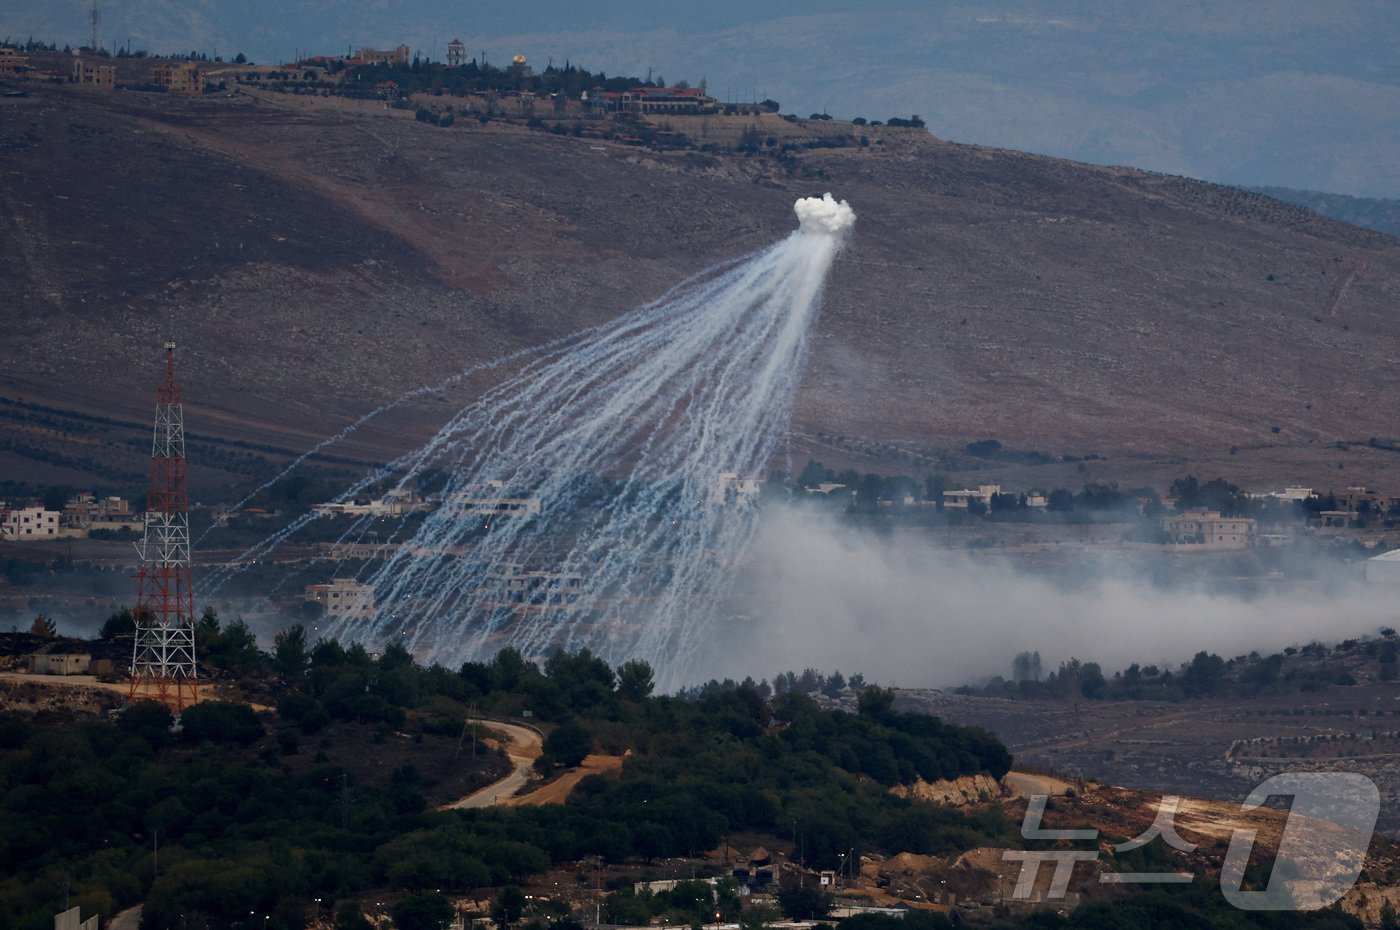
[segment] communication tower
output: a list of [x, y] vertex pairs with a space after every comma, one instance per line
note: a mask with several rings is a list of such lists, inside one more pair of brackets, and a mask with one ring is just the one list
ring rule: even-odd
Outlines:
[[173, 376], [174, 342], [165, 342], [167, 368], [165, 381], [158, 390], [143, 539], [137, 546], [140, 562], [130, 693], [130, 700], [158, 700], [177, 712], [198, 701], [186, 463], [181, 391]]
[[90, 13], [91, 35], [91, 42], [90, 47], [92, 55], [98, 55], [98, 49], [100, 17], [98, 0], [92, 0]]

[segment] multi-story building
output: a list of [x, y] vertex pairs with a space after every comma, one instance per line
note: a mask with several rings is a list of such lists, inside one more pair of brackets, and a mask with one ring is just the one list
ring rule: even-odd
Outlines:
[[0, 75], [13, 76], [18, 77], [27, 75], [31, 69], [27, 57], [14, 48], [0, 47]]
[[368, 48], [361, 48], [355, 54], [353, 63], [364, 65], [386, 64], [391, 65], [409, 65], [411, 50], [408, 45], [401, 45], [392, 50], [379, 50]]
[[1189, 510], [1183, 513], [1160, 517], [1159, 526], [1171, 544], [1185, 546], [1198, 546], [1215, 549], [1243, 549], [1252, 548], [1256, 545], [1258, 536], [1257, 521], [1251, 518], [1235, 517], [1224, 517], [1219, 511]]
[[531, 497], [512, 496], [506, 490], [503, 482], [492, 478], [481, 490], [458, 492], [449, 496], [444, 504], [460, 513], [488, 515], [541, 515], [542, 505], [540, 498]]
[[34, 505], [18, 508], [8, 508], [0, 502], [0, 539], [15, 540], [33, 540], [58, 538], [60, 512], [46, 510], [40, 505]]
[[116, 89], [116, 68], [112, 65], [100, 64], [74, 56], [71, 74], [71, 82], [91, 86], [101, 89], [108, 90]]
[[202, 73], [193, 62], [172, 62], [153, 65], [150, 70], [149, 77], [151, 83], [165, 88], [168, 93], [189, 94], [198, 94], [203, 92], [204, 84]]
[[306, 601], [319, 603], [324, 607], [325, 616], [341, 619], [372, 619], [376, 614], [375, 592], [372, 586], [350, 579], [333, 579], [329, 584], [314, 584], [305, 586], [304, 597]]
[[524, 571], [516, 564], [504, 564], [491, 579], [499, 588], [500, 595], [508, 602], [520, 604], [553, 605], [575, 604], [582, 594], [583, 574], [574, 572]]
[[629, 112], [639, 114], [674, 115], [699, 115], [717, 112], [719, 108], [717, 99], [708, 96], [702, 88], [673, 88], [639, 87], [624, 91], [603, 91], [596, 88], [586, 100], [590, 108], [610, 112]]
[[143, 522], [140, 516], [132, 512], [130, 502], [115, 495], [97, 499], [90, 493], [80, 493], [65, 503], [60, 522], [65, 529], [88, 530], [117, 530], [126, 529], [134, 532], [143, 529]]

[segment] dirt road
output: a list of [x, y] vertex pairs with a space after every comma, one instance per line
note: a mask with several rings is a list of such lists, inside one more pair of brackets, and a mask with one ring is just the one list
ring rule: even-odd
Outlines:
[[474, 720], [470, 723], [484, 725], [493, 731], [504, 734], [506, 741], [503, 747], [513, 764], [513, 769], [506, 777], [465, 797], [441, 806], [438, 810], [481, 808], [504, 802], [514, 797], [528, 782], [533, 772], [534, 761], [542, 754], [542, 736], [537, 730], [524, 726], [484, 720]]
[[569, 770], [553, 781], [530, 793], [509, 798], [500, 803], [510, 806], [530, 806], [563, 803], [581, 780], [591, 775], [620, 770], [624, 760], [622, 756], [589, 754], [579, 767]]
[[1068, 782], [1048, 776], [1011, 771], [1002, 780], [1013, 797], [1024, 797], [1036, 795], [1066, 796], [1073, 790], [1073, 786]]

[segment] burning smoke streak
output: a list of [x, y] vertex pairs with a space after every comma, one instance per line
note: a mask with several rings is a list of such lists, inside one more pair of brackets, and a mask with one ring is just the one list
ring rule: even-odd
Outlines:
[[[761, 477], [784, 434], [806, 356], [808, 336], [828, 271], [855, 219], [852, 209], [828, 196], [798, 200], [799, 229], [771, 248], [700, 274], [654, 302], [538, 354], [522, 371], [456, 414], [430, 442], [347, 491], [347, 500], [391, 478], [405, 489], [429, 473], [446, 475], [439, 506], [362, 579], [373, 584], [380, 610], [373, 619], [340, 619], [329, 633], [377, 645], [396, 638], [421, 658], [452, 662], [485, 657], [508, 645], [532, 656], [587, 646], [612, 664], [639, 657], [652, 663], [664, 688], [689, 678], [705, 625], [721, 604], [754, 533], [755, 513], [732, 495], [720, 476]], [[244, 554], [240, 563], [263, 555], [305, 525], [309, 516]], [[362, 537], [365, 527], [357, 525], [344, 538]]]

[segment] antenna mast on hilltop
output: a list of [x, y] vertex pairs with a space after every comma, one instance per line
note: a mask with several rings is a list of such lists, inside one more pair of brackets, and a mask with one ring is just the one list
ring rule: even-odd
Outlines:
[[165, 342], [167, 368], [165, 381], [158, 391], [143, 540], [136, 546], [141, 557], [129, 699], [161, 701], [178, 714], [186, 705], [198, 702], [187, 481], [181, 390], [173, 378], [174, 342]]
[[92, 0], [90, 13], [91, 33], [91, 44], [90, 46], [92, 54], [96, 55], [98, 51], [98, 40], [99, 34], [100, 16], [98, 0]]

